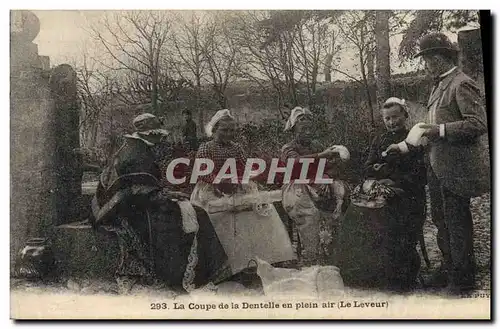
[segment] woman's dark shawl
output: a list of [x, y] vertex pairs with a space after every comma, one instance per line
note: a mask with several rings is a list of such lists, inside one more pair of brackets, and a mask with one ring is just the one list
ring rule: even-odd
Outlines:
[[149, 245], [154, 263], [156, 276], [174, 286], [183, 285], [184, 270], [188, 263], [188, 257], [192, 256], [193, 241], [197, 242], [196, 250], [197, 264], [194, 270], [196, 274], [194, 281], [197, 287], [210, 281], [217, 282], [221, 276], [227, 263], [227, 257], [207, 214], [201, 208], [195, 207], [199, 228], [197, 233], [185, 233], [183, 229], [181, 210], [177, 202], [164, 194], [165, 189], [161, 187], [161, 173], [157, 163], [163, 157], [143, 140], [128, 137], [107, 168], [102, 172], [92, 206], [94, 215], [94, 228], [118, 225], [117, 218], [125, 217], [139, 234], [144, 242]]

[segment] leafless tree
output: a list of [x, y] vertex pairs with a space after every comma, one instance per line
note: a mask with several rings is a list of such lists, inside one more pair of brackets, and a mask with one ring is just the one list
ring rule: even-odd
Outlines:
[[316, 89], [320, 67], [323, 66], [327, 67], [331, 70], [333, 62], [333, 57], [337, 54], [340, 49], [340, 45], [336, 41], [336, 33], [331, 23], [326, 19], [319, 17], [312, 16], [304, 19], [297, 25], [297, 36], [294, 41], [297, 65], [297, 71], [301, 72], [301, 76], [305, 78], [309, 106], [313, 105], [314, 96]]
[[75, 67], [77, 75], [77, 92], [81, 106], [81, 111], [80, 128], [82, 135], [82, 139], [86, 147], [93, 148], [96, 144], [96, 140], [99, 124], [101, 114], [109, 104], [116, 90], [116, 82], [110, 73], [96, 68], [96, 61], [89, 57], [87, 53], [83, 53], [81, 65]]
[[293, 42], [296, 31], [285, 31], [281, 33], [277, 33], [274, 38], [270, 38], [270, 34], [274, 32], [271, 23], [271, 14], [266, 11], [250, 11], [239, 13], [239, 24], [236, 29], [235, 34], [238, 45], [243, 55], [244, 63], [241, 67], [239, 74], [240, 77], [247, 79], [256, 83], [264, 90], [269, 91], [269, 84], [277, 99], [277, 108], [283, 118], [285, 115], [281, 110], [285, 104], [298, 105], [297, 92], [297, 80], [294, 59]]
[[[102, 45], [112, 60], [113, 64], [102, 62], [104, 66], [117, 71], [124, 71], [125, 75], [123, 82], [128, 83], [121, 89], [125, 89], [124, 98], [131, 104], [150, 102], [154, 110], [158, 108], [160, 75], [165, 68], [161, 66], [166, 62], [162, 56], [170, 33], [171, 24], [169, 14], [164, 11], [125, 11], [106, 15], [99, 26], [94, 26], [90, 28], [92, 34], [95, 40]], [[137, 84], [137, 80], [147, 84], [149, 88], [141, 88], [149, 93], [148, 98], [139, 100], [132, 98], [128, 98], [133, 90], [141, 90]]]
[[[343, 15], [334, 17], [334, 21], [344, 39], [356, 48], [362, 80], [354, 79], [356, 81], [360, 82], [364, 87], [370, 112], [371, 122], [373, 128], [375, 125], [374, 112], [367, 71], [368, 54], [374, 51], [375, 42], [374, 27], [375, 16], [369, 11], [346, 11]], [[354, 77], [339, 70], [335, 70], [352, 78]]]
[[385, 10], [377, 10], [375, 13], [375, 34], [376, 42], [377, 84], [377, 94], [379, 102], [391, 96], [391, 74], [390, 59], [389, 20], [392, 12]]
[[234, 25], [238, 23], [237, 17], [227, 12], [220, 12], [210, 17], [206, 24], [206, 33], [205, 42], [203, 46], [204, 57], [206, 61], [208, 74], [205, 75], [205, 81], [209, 83], [216, 98], [219, 105], [223, 108], [227, 108], [227, 103], [226, 90], [228, 86], [235, 78], [241, 66], [241, 54], [234, 35]]
[[195, 89], [196, 104], [198, 115], [198, 124], [203, 127], [204, 121], [204, 110], [201, 101], [202, 80], [206, 73], [207, 67], [206, 54], [204, 51], [206, 40], [205, 22], [207, 21], [206, 13], [195, 11], [184, 12], [176, 13], [175, 20], [177, 23], [174, 28], [174, 32], [171, 37], [173, 51], [168, 54], [167, 59], [174, 68], [176, 72], [182, 79], [192, 81]]

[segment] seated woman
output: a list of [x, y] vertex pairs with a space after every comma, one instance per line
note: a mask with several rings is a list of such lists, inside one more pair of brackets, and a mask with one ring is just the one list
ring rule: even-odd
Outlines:
[[118, 268], [115, 274], [121, 293], [127, 293], [136, 282], [148, 285], [164, 284], [173, 290], [188, 291], [211, 282], [216, 283], [227, 277], [227, 257], [206, 214], [201, 208], [193, 207], [187, 198], [178, 193], [172, 193], [162, 187], [162, 180], [171, 149], [164, 139], [169, 133], [162, 129], [159, 119], [152, 114], [146, 113], [135, 118], [133, 122], [136, 132], [130, 135], [125, 135], [125, 142], [113, 158], [110, 165], [103, 171], [92, 206], [94, 215], [94, 227], [114, 232], [117, 236], [120, 249], [120, 259]]
[[[295, 159], [292, 181], [283, 185], [283, 207], [293, 221], [297, 225], [300, 242], [303, 249], [304, 263], [317, 263], [320, 252], [320, 228], [322, 220], [326, 227], [325, 233], [332, 234], [338, 218], [346, 206], [345, 199], [348, 195], [348, 188], [342, 181], [336, 180], [329, 184], [302, 183], [297, 181], [301, 168], [300, 159], [307, 158], [315, 159], [310, 165], [308, 179], [314, 179], [318, 169], [319, 159], [327, 159], [324, 178], [336, 178], [342, 162], [341, 158], [347, 160], [349, 156], [346, 148], [342, 146], [335, 146], [324, 149], [313, 137], [314, 128], [311, 119], [312, 113], [307, 109], [297, 107], [292, 110], [284, 131], [292, 131], [294, 139], [282, 147], [280, 160], [285, 163], [290, 159]], [[338, 153], [345, 153], [340, 157]]]
[[[259, 192], [256, 183], [251, 180], [246, 184], [241, 183], [242, 169], [246, 162], [244, 151], [238, 143], [234, 142], [236, 123], [228, 109], [218, 111], [207, 125], [206, 134], [214, 139], [200, 145], [197, 155], [198, 159], [211, 159], [214, 163], [212, 174], [200, 177], [191, 196], [191, 201], [207, 210], [220, 240], [229, 259], [232, 274], [235, 275], [254, 265], [251, 261], [258, 257], [270, 263], [286, 262], [296, 258], [293, 251], [291, 242], [284, 225], [274, 207], [270, 204], [267, 214], [262, 214], [257, 211], [242, 208], [210, 213], [210, 205], [222, 200], [232, 200], [247, 195], [258, 195]], [[238, 170], [238, 183], [227, 179], [216, 182], [217, 175], [227, 159], [235, 159]]]
[[405, 125], [408, 115], [404, 101], [394, 97], [387, 100], [380, 111], [387, 131], [373, 140], [365, 167], [363, 182], [353, 192], [351, 205], [342, 220], [339, 238], [339, 263], [343, 277], [347, 283], [381, 287], [399, 290], [406, 290], [414, 286], [420, 266], [420, 259], [416, 249], [417, 239], [422, 229], [425, 218], [425, 192], [426, 176], [423, 147], [419, 146], [406, 154], [394, 151], [394, 145], [405, 139], [409, 132]]

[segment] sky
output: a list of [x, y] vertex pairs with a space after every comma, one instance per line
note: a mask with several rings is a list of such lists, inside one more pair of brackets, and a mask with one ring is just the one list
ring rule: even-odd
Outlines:
[[85, 29], [97, 23], [99, 19], [105, 13], [101, 11], [44, 11], [36, 10], [32, 12], [38, 16], [40, 23], [40, 32], [34, 42], [38, 44], [39, 54], [49, 56], [51, 60], [51, 64], [55, 65], [78, 60], [82, 51], [86, 44], [93, 43], [88, 33]]
[[[82, 54], [86, 52], [93, 56], [102, 52], [102, 48], [92, 40], [87, 30], [92, 26], [98, 26], [99, 19], [102, 19], [106, 12], [101, 10], [85, 10], [80, 11], [74, 10], [61, 11], [55, 10], [32, 10], [38, 17], [41, 25], [40, 32], [34, 41], [38, 46], [40, 55], [50, 56], [51, 66], [66, 63], [78, 66], [82, 61]], [[391, 62], [392, 73], [402, 73], [415, 70], [418, 65], [417, 61], [408, 61], [402, 68], [397, 57], [397, 49], [401, 39], [401, 35], [390, 39], [392, 56]], [[341, 69], [347, 72], [354, 76], [359, 76], [358, 70], [355, 66], [358, 62], [354, 51], [350, 50], [345, 50], [338, 54], [342, 57]], [[333, 79], [344, 79], [344, 75], [337, 73], [333, 73]], [[456, 33], [447, 33], [452, 41], [456, 41], [457, 38]]]

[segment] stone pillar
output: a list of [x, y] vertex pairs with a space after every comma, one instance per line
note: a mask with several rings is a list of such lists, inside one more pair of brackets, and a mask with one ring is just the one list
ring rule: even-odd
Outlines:
[[481, 35], [481, 29], [474, 29], [472, 30], [466, 30], [458, 32], [458, 43], [460, 50], [460, 65], [463, 71], [477, 82], [477, 83], [484, 95], [485, 86], [484, 77], [483, 54]]
[[[484, 72], [483, 55], [483, 51], [481, 33], [481, 29], [475, 29], [473, 30], [466, 30], [458, 32], [458, 42], [460, 50], [460, 66], [465, 73], [475, 80], [482, 93], [486, 110], [491, 111], [486, 105], [485, 88]], [[486, 134], [480, 137], [482, 143], [487, 146], [484, 150], [484, 154], [482, 154], [482, 159], [485, 163], [485, 168], [490, 168], [491, 159], [490, 154], [491, 154], [489, 140], [492, 132], [490, 130], [489, 134]], [[491, 175], [491, 172], [486, 174]]]
[[49, 73], [42, 69], [42, 62], [38, 54], [38, 46], [32, 42], [38, 34], [40, 26], [38, 18], [32, 13], [28, 11], [11, 11], [10, 57], [11, 61], [10, 71], [11, 93], [10, 97], [11, 145], [11, 266], [15, 259], [15, 255], [29, 237], [47, 236], [51, 226], [55, 219], [54, 194], [53, 156], [54, 152], [53, 139], [50, 129], [51, 111], [53, 105], [48, 84]]
[[80, 147], [79, 118], [79, 106], [77, 96], [77, 79], [76, 72], [70, 65], [64, 64], [58, 66], [51, 71], [50, 82], [49, 81], [51, 96], [54, 102], [53, 115], [50, 128], [55, 136], [54, 143], [53, 165], [55, 178], [56, 220], [54, 224], [58, 225], [81, 220], [80, 215], [81, 211], [80, 206], [82, 194], [82, 182], [83, 170], [82, 159], [74, 150]]

